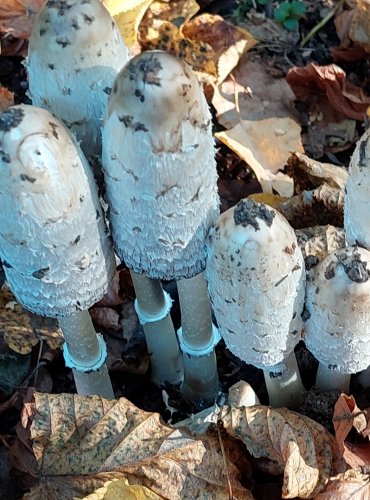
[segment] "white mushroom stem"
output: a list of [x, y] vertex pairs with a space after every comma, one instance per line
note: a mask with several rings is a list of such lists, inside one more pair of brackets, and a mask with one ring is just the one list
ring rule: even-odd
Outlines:
[[164, 386], [168, 383], [175, 385], [181, 384], [183, 377], [183, 373], [181, 357], [178, 343], [172, 320], [170, 315], [171, 301], [170, 297], [164, 293], [161, 283], [159, 280], [149, 278], [145, 275], [130, 271], [136, 294], [135, 308], [143, 328], [151, 361], [151, 375], [154, 382], [160, 386]]
[[177, 281], [179, 300], [181, 311], [182, 327], [180, 331], [180, 343], [184, 358], [184, 380], [183, 391], [188, 396], [199, 401], [200, 406], [211, 404], [219, 390], [214, 348], [219, 340], [219, 334], [212, 324], [211, 307], [203, 271], [194, 277]]
[[299, 408], [300, 396], [304, 390], [297, 364], [296, 358], [293, 351], [284, 361], [283, 363], [267, 370], [263, 370], [265, 382], [269, 397], [269, 404], [274, 407], [279, 407], [284, 406], [292, 408]]
[[326, 366], [322, 363], [319, 364], [316, 376], [315, 386], [322, 390], [332, 390], [337, 389], [349, 395], [349, 389], [351, 374], [339, 372], [338, 370], [333, 369]]
[[107, 368], [105, 361], [107, 354], [105, 344], [101, 336], [97, 335], [88, 311], [82, 311], [72, 316], [59, 318], [59, 324], [62, 330], [65, 341], [64, 352], [65, 361], [67, 366], [73, 369], [74, 378], [78, 394], [86, 395], [95, 394], [107, 398], [113, 399], [114, 395]]

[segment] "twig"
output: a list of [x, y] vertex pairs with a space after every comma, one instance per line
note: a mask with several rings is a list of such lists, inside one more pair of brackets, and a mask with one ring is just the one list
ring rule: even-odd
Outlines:
[[310, 31], [304, 38], [301, 42], [300, 44], [300, 48], [303, 48], [306, 43], [323, 27], [324, 27], [327, 22], [333, 17], [338, 9], [343, 5], [344, 1], [345, 0], [340, 0], [338, 4], [315, 26]]
[[226, 454], [221, 434], [221, 424], [220, 420], [217, 424], [217, 428], [218, 436], [219, 441], [222, 455], [224, 462], [225, 467], [226, 477], [228, 488], [229, 500], [234, 500], [235, 498], [233, 494], [228, 467], [228, 464], [226, 458]]

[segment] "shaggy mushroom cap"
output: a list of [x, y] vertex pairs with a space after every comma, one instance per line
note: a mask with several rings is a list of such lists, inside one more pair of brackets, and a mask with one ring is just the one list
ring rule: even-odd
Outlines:
[[210, 232], [208, 240], [208, 256], [206, 275], [213, 309], [220, 332], [229, 350], [244, 361], [260, 368], [267, 369], [283, 362], [293, 350], [295, 346], [301, 338], [302, 324], [301, 313], [303, 309], [304, 299], [305, 268], [302, 254], [298, 246], [294, 231], [283, 216], [274, 209], [246, 198], [222, 214]]
[[306, 299], [306, 309], [311, 314], [305, 325], [305, 343], [314, 356], [325, 366], [344, 373], [355, 373], [368, 367], [370, 361], [370, 251], [355, 246], [343, 248], [335, 251], [328, 256], [312, 270], [307, 284]]
[[102, 160], [110, 209], [110, 219], [117, 253], [127, 266], [138, 273], [145, 273], [152, 278], [171, 279], [189, 278], [201, 272], [205, 265], [204, 243], [208, 229], [218, 215], [217, 175], [214, 154], [214, 143], [211, 130], [211, 116], [201, 87], [190, 67], [172, 55], [159, 51], [148, 51], [134, 58], [122, 69], [115, 82], [110, 99], [108, 115], [103, 130], [103, 151]]
[[344, 227], [348, 244], [353, 245], [357, 244], [366, 248], [370, 248], [370, 219], [369, 210], [370, 188], [370, 129], [368, 129], [359, 140], [352, 156], [349, 168], [349, 174], [345, 191], [344, 220]]
[[71, 135], [62, 124], [47, 111], [33, 106], [20, 105], [9, 108], [0, 115], [0, 255], [9, 284], [20, 303], [33, 312], [41, 315], [53, 317], [67, 316], [88, 308], [101, 298], [106, 291], [115, 267], [114, 257], [91, 171], [87, 162]]
[[101, 143], [100, 135], [101, 121], [107, 106], [109, 96], [113, 82], [118, 72], [128, 60], [128, 50], [114, 21], [100, 0], [48, 0], [37, 16], [35, 20], [30, 38], [26, 66], [29, 78], [29, 93], [34, 105], [47, 109], [60, 119], [75, 133], [78, 140], [82, 141], [82, 147], [86, 154], [100, 153]]

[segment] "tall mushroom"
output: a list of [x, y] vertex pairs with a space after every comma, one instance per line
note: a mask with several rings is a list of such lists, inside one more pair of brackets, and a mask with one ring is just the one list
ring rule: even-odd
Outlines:
[[99, 394], [110, 398], [114, 397], [105, 361], [106, 349], [102, 336], [96, 334], [87, 309], [104, 295], [115, 268], [115, 261], [109, 235], [106, 228], [94, 181], [87, 162], [71, 135], [62, 124], [47, 111], [33, 106], [21, 105], [9, 108], [0, 115], [0, 254], [8, 283], [17, 299], [23, 306], [36, 314], [58, 318], [65, 339], [64, 354], [67, 366], [72, 367], [78, 392], [82, 394]]
[[[211, 128], [211, 116], [199, 82], [190, 67], [173, 56], [162, 51], [148, 51], [132, 59], [119, 74], [113, 87], [103, 133], [103, 166], [113, 234], [117, 253], [132, 271], [134, 281], [147, 279], [177, 280], [182, 318], [181, 346], [184, 354], [184, 390], [191, 396], [206, 404], [215, 398], [218, 391], [218, 381], [214, 350], [218, 337], [212, 326], [210, 305], [203, 273], [205, 265], [205, 240], [208, 229], [218, 214], [217, 177]], [[175, 348], [176, 337], [172, 331], [173, 353]]]
[[244, 199], [221, 215], [215, 226], [210, 232], [208, 240], [208, 258], [206, 274], [213, 309], [221, 335], [230, 351], [242, 360], [263, 370], [271, 406], [296, 406], [303, 388], [294, 353], [294, 347], [301, 338], [302, 324], [301, 314], [304, 302], [305, 268], [302, 254], [297, 244], [295, 233], [283, 216], [273, 209], [248, 199]]
[[102, 118], [105, 111], [113, 82], [118, 72], [128, 60], [128, 50], [114, 21], [100, 0], [48, 0], [40, 11], [35, 20], [29, 41], [28, 56], [26, 61], [29, 83], [29, 91], [33, 104], [49, 110], [52, 114], [65, 123], [74, 132], [87, 158], [101, 154], [101, 132]]
[[311, 270], [307, 284], [306, 299], [306, 308], [309, 313], [309, 317], [305, 325], [305, 340], [307, 347], [319, 361], [319, 367], [316, 379], [316, 385], [322, 389], [338, 389], [348, 392], [351, 374], [364, 370], [370, 363], [370, 251], [355, 246], [338, 249], [329, 255], [315, 267]]

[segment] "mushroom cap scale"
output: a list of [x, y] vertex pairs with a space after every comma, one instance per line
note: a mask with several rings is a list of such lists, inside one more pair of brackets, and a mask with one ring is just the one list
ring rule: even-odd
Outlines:
[[0, 175], [0, 256], [4, 264], [7, 279], [17, 299], [28, 309], [37, 314], [54, 317], [67, 316], [88, 308], [101, 298], [106, 291], [115, 267], [113, 251], [89, 165], [69, 132], [47, 111], [31, 106], [20, 105], [7, 109], [0, 117], [1, 168]]
[[100, 154], [101, 144], [100, 132], [101, 120], [108, 103], [108, 97], [116, 75], [129, 58], [128, 50], [114, 21], [102, 3], [98, 0], [49, 0], [40, 11], [35, 20], [29, 42], [28, 56], [26, 60], [26, 66], [29, 78], [29, 93], [34, 105], [47, 109], [64, 122], [82, 142], [82, 147], [87, 154]]
[[[118, 100], [118, 94], [124, 86], [120, 79], [128, 80], [128, 87], [131, 88], [130, 71], [125, 68], [117, 77], [117, 85], [111, 96], [110, 111], [103, 128], [103, 150], [102, 161], [105, 179], [107, 197], [109, 202], [111, 227], [117, 255], [124, 261], [128, 267], [138, 273], [145, 273], [152, 278], [169, 279], [190, 278], [203, 270], [205, 265], [204, 241], [209, 228], [219, 213], [219, 200], [217, 192], [217, 175], [209, 110], [198, 82], [194, 81], [197, 98], [197, 114], [203, 118], [193, 121], [193, 106], [188, 112], [172, 113], [166, 124], [151, 117], [153, 88], [146, 94], [144, 102], [134, 97], [138, 113], [127, 97]], [[157, 73], [155, 89], [167, 99], [171, 89], [164, 91], [168, 81], [169, 68], [165, 66], [173, 63], [177, 74], [178, 68], [184, 67], [187, 73], [192, 71], [172, 56], [158, 51], [140, 55], [144, 62], [154, 56], [162, 70]], [[183, 111], [181, 100], [184, 96], [179, 95], [176, 87], [177, 102]], [[130, 108], [131, 115], [126, 115], [122, 107]], [[153, 99], [156, 106], [161, 100], [158, 95]], [[166, 77], [164, 81], [160, 78], [163, 70]], [[158, 134], [158, 128], [162, 127], [163, 135]], [[139, 106], [149, 108], [148, 113]]]
[[220, 332], [230, 351], [244, 361], [264, 369], [282, 364], [301, 338], [302, 323], [301, 314], [303, 308], [305, 273], [303, 257], [300, 250], [293, 230], [283, 216], [273, 209], [262, 204], [245, 199], [221, 215], [209, 235], [207, 244], [208, 254], [206, 274], [213, 309]]
[[363, 135], [358, 142], [350, 162], [348, 179], [346, 184], [344, 210], [344, 227], [346, 235], [346, 240], [349, 245], [355, 245], [357, 244], [366, 248], [370, 248], [370, 223], [369, 210], [370, 188], [370, 128]]
[[307, 284], [306, 295], [306, 307], [310, 315], [305, 325], [305, 342], [307, 347], [322, 364], [344, 373], [355, 373], [367, 368], [370, 362], [370, 252], [359, 247], [347, 247], [334, 251], [311, 270]]

